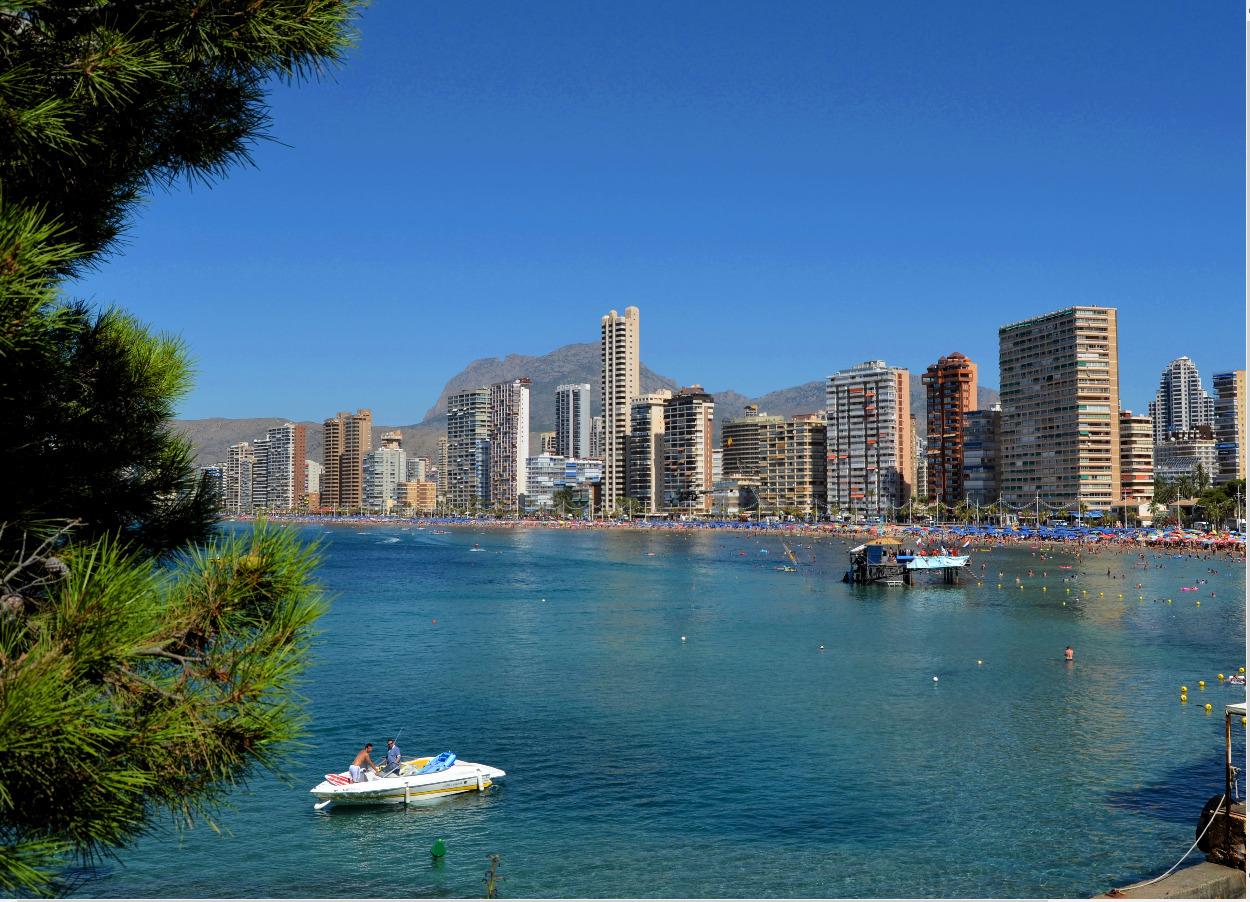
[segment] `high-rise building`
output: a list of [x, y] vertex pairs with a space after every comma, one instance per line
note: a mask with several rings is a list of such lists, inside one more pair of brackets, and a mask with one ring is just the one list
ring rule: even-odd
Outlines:
[[997, 405], [987, 410], [974, 410], [964, 413], [962, 430], [963, 436], [963, 489], [967, 502], [984, 507], [998, 502], [1000, 490], [999, 432], [1001, 425], [1001, 410]]
[[321, 487], [321, 481], [324, 470], [323, 464], [307, 458], [304, 463], [304, 483], [308, 494], [316, 494], [320, 499]]
[[1235, 479], [1245, 480], [1247, 475], [1247, 458], [1246, 370], [1236, 370], [1214, 374], [1213, 381], [1216, 397], [1214, 405], [1214, 422], [1219, 472], [1213, 479], [1214, 484], [1223, 484]]
[[422, 456], [408, 456], [406, 465], [405, 478], [403, 481], [412, 482], [422, 482], [427, 481], [427, 474], [431, 467], [431, 463], [430, 458]]
[[928, 498], [927, 444], [925, 436], [919, 431], [916, 414], [909, 414], [912, 450], [913, 454], [912, 459], [913, 463], [911, 480], [912, 488], [912, 499], [921, 496]]
[[921, 380], [926, 389], [926, 449], [927, 484], [932, 500], [945, 505], [955, 505], [965, 500], [963, 481], [963, 435], [964, 415], [976, 407], [977, 383], [977, 365], [961, 353], [955, 352], [928, 367]]
[[1171, 482], [1187, 476], [1196, 476], [1199, 465], [1208, 478], [1218, 470], [1219, 464], [1214, 433], [1211, 426], [1203, 425], [1190, 430], [1172, 431], [1168, 440], [1154, 445], [1153, 454], [1153, 473]]
[[434, 483], [423, 481], [404, 481], [397, 486], [397, 503], [403, 507], [416, 513], [426, 513], [434, 511], [437, 505], [436, 494], [437, 488]]
[[664, 401], [664, 507], [691, 513], [703, 513], [711, 510], [712, 502], [714, 437], [713, 433], [714, 399], [697, 384], [681, 390]]
[[396, 500], [398, 485], [406, 480], [406, 453], [399, 447], [400, 441], [392, 438], [389, 442], [384, 438], [383, 446], [366, 453], [363, 463], [363, 507], [369, 510], [387, 512]]
[[251, 502], [252, 510], [266, 510], [270, 508], [269, 493], [269, 483], [270, 439], [266, 437], [253, 442], [251, 447], [252, 459]]
[[673, 395], [668, 389], [654, 393], [638, 396], [631, 404], [630, 429], [627, 446], [626, 496], [639, 501], [641, 513], [654, 513], [662, 507], [664, 496], [664, 404]]
[[1121, 504], [1139, 507], [1150, 502], [1153, 496], [1153, 429], [1151, 417], [1147, 415], [1134, 415], [1128, 410], [1122, 410], [1119, 415]]
[[438, 439], [436, 455], [437, 470], [438, 474], [437, 483], [437, 495], [445, 498], [448, 492], [448, 482], [447, 475], [449, 471], [449, 442], [447, 437], [443, 436]]
[[601, 319], [601, 354], [603, 437], [602, 453], [605, 465], [604, 503], [610, 511], [625, 494], [625, 440], [630, 428], [631, 403], [640, 393], [639, 332], [639, 309], [630, 305], [620, 317], [614, 309]]
[[909, 374], [906, 369], [887, 366], [884, 361], [876, 360], [857, 365], [828, 377], [826, 385], [827, 433], [827, 509], [881, 515], [908, 504], [911, 492], [908, 476], [913, 470], [909, 409], [910, 399]]
[[1149, 405], [1149, 411], [1152, 421], [1155, 445], [1168, 441], [1171, 432], [1187, 431], [1199, 426], [1212, 426], [1214, 422], [1214, 399], [1203, 389], [1200, 376], [1196, 367], [1188, 357], [1181, 357], [1172, 361], [1163, 371], [1155, 398]]
[[568, 513], [568, 510], [553, 509], [554, 493], [562, 489], [570, 489], [577, 500], [594, 497], [591, 487], [602, 481], [603, 461], [590, 459], [583, 460], [566, 458], [562, 456], [543, 453], [529, 458], [526, 463], [527, 481], [525, 495], [527, 510], [551, 510], [555, 513]]
[[590, 383], [559, 385], [556, 390], [556, 434], [555, 453], [566, 458], [582, 459], [589, 458], [591, 417], [590, 404]]
[[296, 507], [300, 497], [304, 494], [303, 448], [300, 440], [306, 427], [288, 423], [282, 426], [269, 429], [267, 433], [266, 470], [266, 507], [275, 510], [291, 510]]
[[518, 510], [518, 495], [524, 493], [526, 487], [525, 466], [530, 454], [530, 379], [522, 378], [510, 381], [492, 384], [490, 388], [488, 429], [490, 482], [489, 495], [491, 507], [504, 510]]
[[601, 415], [591, 418], [590, 453], [590, 458], [603, 460], [604, 456], [604, 419]]
[[813, 518], [819, 517], [825, 510], [827, 494], [827, 460], [826, 449], [827, 433], [825, 419], [817, 414], [795, 415], [790, 421], [777, 417], [760, 417], [761, 431], [758, 448], [759, 505], [762, 512], [777, 512], [789, 507], [801, 510]]
[[539, 441], [540, 453], [553, 455], [556, 454], [557, 444], [557, 433], [554, 431], [545, 431], [539, 433]]
[[479, 388], [453, 393], [448, 397], [447, 434], [446, 498], [453, 508], [463, 510], [489, 504], [488, 483], [486, 471], [490, 397], [489, 388]]
[[254, 453], [248, 442], [241, 442], [229, 447], [224, 477], [224, 508], [232, 514], [245, 514], [251, 512], [253, 504], [252, 492]]
[[1081, 305], [999, 328], [1001, 422], [1000, 447], [1003, 501], [1011, 507], [1058, 510], [1078, 510], [1085, 503], [1088, 513], [1105, 511], [1118, 502], [1120, 489], [1119, 406], [1117, 315], [1116, 309]]
[[370, 410], [358, 409], [355, 414], [340, 411], [335, 417], [324, 421], [322, 492], [321, 506], [351, 510], [363, 506], [363, 469], [364, 457], [372, 448], [372, 414]]
[[759, 476], [761, 438], [768, 423], [782, 423], [782, 418], [761, 413], [756, 405], [746, 405], [743, 415], [723, 422], [721, 429], [724, 476], [741, 480], [756, 480]]
[[215, 465], [198, 467], [198, 480], [199, 490], [212, 499], [216, 507], [225, 508], [225, 474], [226, 468], [225, 463]]

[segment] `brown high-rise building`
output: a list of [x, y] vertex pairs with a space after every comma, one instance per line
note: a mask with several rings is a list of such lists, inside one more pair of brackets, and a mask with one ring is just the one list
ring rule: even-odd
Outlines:
[[1119, 413], [1121, 502], [1126, 506], [1140, 506], [1149, 503], [1153, 495], [1153, 433], [1152, 418], [1148, 415], [1133, 415], [1131, 411], [1123, 410]]
[[926, 457], [928, 494], [940, 504], [953, 505], [964, 500], [963, 473], [963, 416], [976, 408], [977, 380], [977, 366], [963, 354], [956, 352], [929, 366], [921, 378], [926, 390], [927, 453]]
[[323, 464], [321, 506], [351, 509], [362, 507], [363, 502], [363, 458], [372, 448], [372, 410], [360, 409], [355, 414], [340, 412], [335, 417], [324, 421]]

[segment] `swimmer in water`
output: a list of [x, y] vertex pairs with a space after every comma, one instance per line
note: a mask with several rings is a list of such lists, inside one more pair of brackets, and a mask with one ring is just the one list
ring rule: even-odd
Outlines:
[[1073, 649], [1069, 645], [1065, 650], [1065, 660], [1068, 662], [1073, 662], [1074, 656]]

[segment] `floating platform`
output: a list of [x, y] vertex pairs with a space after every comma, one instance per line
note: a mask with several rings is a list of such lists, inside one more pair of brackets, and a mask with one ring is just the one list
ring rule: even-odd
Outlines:
[[850, 569], [844, 577], [844, 582], [865, 585], [884, 582], [887, 586], [912, 585], [914, 575], [919, 572], [940, 572], [946, 584], [957, 584], [959, 571], [968, 567], [970, 558], [966, 555], [942, 555], [924, 556], [898, 553], [902, 542], [888, 537], [875, 540], [853, 548], [850, 552]]

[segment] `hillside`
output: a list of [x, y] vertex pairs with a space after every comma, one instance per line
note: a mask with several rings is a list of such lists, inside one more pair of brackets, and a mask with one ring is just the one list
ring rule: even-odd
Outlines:
[[[475, 360], [446, 383], [438, 398], [421, 423], [405, 425], [374, 425], [374, 445], [378, 446], [381, 433], [399, 428], [403, 432], [405, 449], [409, 454], [435, 456], [439, 438], [445, 434], [447, 399], [452, 392], [522, 377], [531, 379], [531, 430], [536, 443], [537, 433], [554, 429], [554, 400], [556, 388], [562, 384], [590, 383], [593, 414], [598, 415], [600, 404], [599, 342], [567, 345], [543, 356], [513, 355]], [[267, 429], [288, 421], [279, 417], [246, 419], [219, 418], [175, 421], [176, 426], [193, 441], [197, 463], [210, 464], [224, 461], [229, 445], [262, 437]], [[718, 404], [715, 417], [718, 443], [720, 422], [739, 416], [746, 405], [754, 404], [764, 413], [785, 416], [822, 410], [825, 402], [825, 380], [817, 380], [797, 386], [780, 389], [752, 399], [730, 389], [712, 393]], [[641, 365], [640, 382], [643, 393], [667, 389], [675, 391], [682, 387], [675, 381]], [[924, 390], [917, 372], [910, 375], [911, 412], [917, 415], [919, 430], [924, 433]], [[320, 460], [322, 444], [321, 422], [307, 422], [307, 454], [310, 459]], [[991, 388], [978, 387], [978, 407], [985, 408], [998, 403], [999, 393]]]

